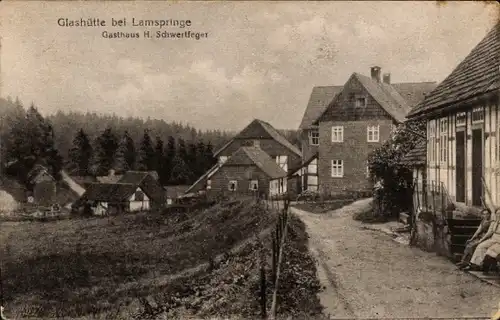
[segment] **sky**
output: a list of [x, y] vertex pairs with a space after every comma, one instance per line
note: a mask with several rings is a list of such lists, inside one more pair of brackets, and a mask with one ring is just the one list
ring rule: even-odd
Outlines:
[[[297, 129], [314, 86], [343, 85], [354, 71], [369, 75], [371, 66], [377, 65], [391, 74], [391, 82], [442, 81], [485, 35], [498, 19], [500, 4], [478, 2], [448, 2], [441, 4], [430, 2], [162, 2], [55, 2], [1, 1], [0, 6], [0, 31], [2, 46], [0, 57], [1, 97], [18, 97], [26, 106], [33, 102], [43, 114], [65, 111], [112, 113], [122, 116], [148, 117], [191, 124], [199, 129], [240, 130], [254, 118], [262, 119], [281, 129]], [[174, 32], [186, 30], [209, 34], [203, 39], [173, 39], [143, 38], [144, 30]], [[177, 27], [131, 27], [132, 18], [154, 20], [191, 20], [191, 26], [181, 29]], [[107, 21], [107, 27], [64, 27], [58, 25], [58, 18], [74, 20], [93, 18]], [[139, 32], [141, 38], [106, 38], [101, 35], [105, 32]], [[111, 27], [111, 18], [127, 20], [127, 27]]]

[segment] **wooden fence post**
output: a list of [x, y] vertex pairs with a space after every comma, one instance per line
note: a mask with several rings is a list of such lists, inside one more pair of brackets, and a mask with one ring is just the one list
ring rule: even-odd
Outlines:
[[266, 279], [264, 263], [263, 259], [261, 256], [260, 269], [260, 298], [261, 316], [262, 320], [267, 318], [266, 295], [267, 290], [266, 283]]

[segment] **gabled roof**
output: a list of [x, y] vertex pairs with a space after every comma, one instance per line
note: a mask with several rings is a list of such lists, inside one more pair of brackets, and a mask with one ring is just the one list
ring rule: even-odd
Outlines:
[[423, 166], [425, 166], [426, 162], [426, 141], [422, 140], [422, 141], [418, 142], [415, 147], [411, 150], [403, 157], [402, 162], [412, 167]]
[[184, 194], [190, 186], [188, 185], [178, 185], [174, 186], [165, 186], [164, 188], [167, 198], [177, 198]]
[[[400, 83], [388, 84], [383, 82], [374, 80], [370, 77], [354, 72], [346, 83], [350, 82], [352, 79], [356, 79], [382, 108], [396, 121], [400, 123], [404, 122], [406, 116], [414, 105], [421, 101], [425, 94], [432, 90], [436, 86], [436, 82], [406, 83]], [[329, 112], [335, 112], [331, 110], [340, 106], [343, 100], [343, 90], [334, 98], [323, 113], [318, 118], [313, 124], [327, 120]]]
[[52, 181], [55, 181], [54, 177], [50, 174], [48, 170], [45, 166], [38, 164], [37, 164], [33, 166], [33, 167], [28, 173], [28, 178], [31, 183], [38, 183], [43, 180], [43, 176], [44, 177]]
[[242, 147], [236, 151], [222, 166], [241, 165], [255, 165], [259, 168], [268, 176], [273, 179], [284, 177], [287, 175], [287, 172], [278, 165], [265, 151], [258, 147]]
[[113, 202], [117, 202], [125, 200], [133, 194], [137, 190], [138, 186], [132, 184], [114, 183], [92, 183], [88, 185], [85, 193], [83, 194], [82, 198], [93, 201]]
[[408, 117], [412, 117], [420, 115], [432, 110], [436, 110], [486, 93], [500, 88], [500, 22], [498, 22], [469, 54], [451, 73], [446, 79], [442, 82], [416, 107], [411, 112]]
[[318, 86], [313, 88], [305, 111], [300, 125], [298, 129], [305, 129], [311, 126], [315, 120], [319, 117], [328, 106], [335, 96], [342, 91], [343, 86]]
[[263, 129], [262, 133], [266, 135], [252, 136], [252, 138], [270, 138], [276, 141], [284, 146], [299, 156], [301, 156], [301, 151], [295, 146], [291, 143], [282, 135], [270, 124], [266, 122], [259, 119], [255, 119], [241, 131], [236, 136], [214, 153], [215, 157], [229, 146], [234, 140], [246, 138], [246, 133], [251, 129], [259, 128]]

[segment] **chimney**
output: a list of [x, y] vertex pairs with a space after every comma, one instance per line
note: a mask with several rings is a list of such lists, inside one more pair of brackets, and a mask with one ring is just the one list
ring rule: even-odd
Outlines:
[[387, 84], [390, 84], [390, 75], [391, 77], [390, 73], [385, 73], [383, 76], [383, 82]]
[[380, 76], [381, 72], [381, 68], [377, 66], [373, 66], [372, 68], [371, 66], [371, 76], [372, 80], [377, 81], [375, 82], [379, 82], [381, 81]]

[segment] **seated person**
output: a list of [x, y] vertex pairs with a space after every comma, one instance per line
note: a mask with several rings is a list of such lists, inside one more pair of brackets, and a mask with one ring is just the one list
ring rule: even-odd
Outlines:
[[485, 209], [481, 212], [482, 214], [482, 220], [477, 230], [471, 238], [467, 240], [465, 249], [461, 261], [456, 264], [460, 267], [464, 267], [468, 265], [473, 254], [476, 248], [479, 244], [482, 237], [486, 233], [489, 228], [491, 224], [492, 216], [491, 212], [487, 209]]
[[487, 252], [492, 253], [492, 250], [494, 250], [496, 244], [500, 244], [500, 221], [499, 217], [500, 213], [498, 210], [495, 214], [494, 220], [486, 233], [479, 241], [479, 243], [474, 252], [470, 260], [470, 264], [467, 269], [481, 270], [484, 266], [484, 261], [487, 256]]

